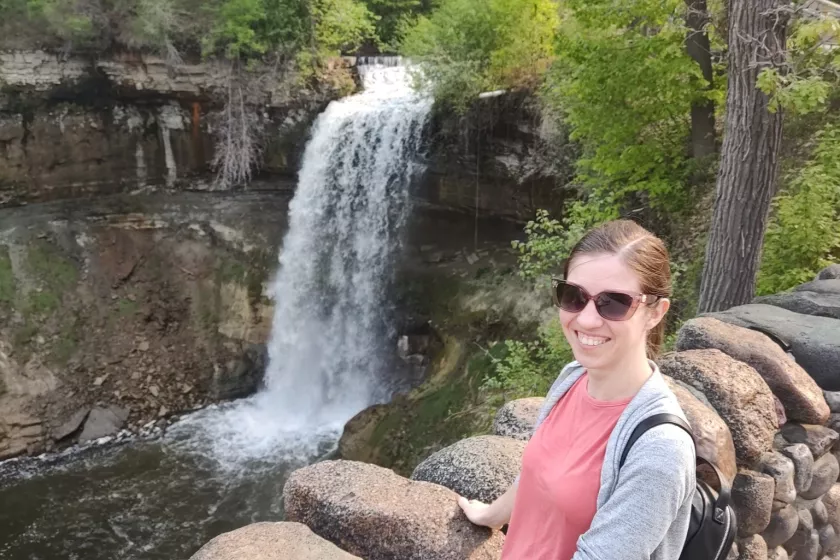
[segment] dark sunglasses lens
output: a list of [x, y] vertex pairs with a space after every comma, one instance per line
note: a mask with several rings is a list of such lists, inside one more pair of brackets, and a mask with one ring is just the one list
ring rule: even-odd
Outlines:
[[561, 283], [557, 286], [557, 298], [558, 306], [567, 311], [572, 312], [579, 312], [583, 310], [587, 304], [587, 300], [581, 290], [577, 286]]
[[633, 304], [633, 298], [629, 295], [621, 293], [604, 292], [596, 299], [596, 307], [601, 316], [609, 320], [622, 320], [626, 318]]

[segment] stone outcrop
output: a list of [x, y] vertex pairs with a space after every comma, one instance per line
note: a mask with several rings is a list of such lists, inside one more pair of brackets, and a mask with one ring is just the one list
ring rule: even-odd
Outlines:
[[368, 560], [383, 560], [397, 558], [406, 560], [495, 559], [499, 557], [503, 541], [502, 533], [471, 525], [457, 504], [457, 494], [437, 484], [407, 480], [386, 469], [372, 465], [348, 461], [325, 461], [294, 471], [285, 485], [283, 498], [287, 520], [304, 523], [318, 535], [334, 543], [342, 549]]
[[708, 315], [722, 321], [744, 327], [757, 327], [776, 336], [790, 345], [791, 351], [797, 361], [822, 389], [831, 391], [840, 390], [840, 375], [835, 364], [840, 363], [840, 347], [837, 343], [840, 338], [840, 320], [826, 317], [819, 317], [795, 313], [779, 307], [763, 304], [749, 304]]
[[493, 423], [493, 430], [496, 435], [511, 437], [524, 440], [530, 439], [541, 407], [544, 401], [544, 397], [532, 397], [510, 401], [506, 403], [498, 410]]
[[761, 333], [707, 317], [700, 317], [687, 321], [679, 331], [676, 348], [680, 350], [707, 349], [718, 349], [733, 358], [751, 366], [758, 372], [781, 402], [788, 419], [809, 423], [821, 424], [827, 422], [830, 411], [823, 396], [822, 391], [804, 369], [793, 360], [773, 341]]
[[527, 442], [508, 437], [487, 435], [464, 439], [433, 454], [417, 466], [411, 477], [414, 480], [432, 482], [444, 486], [469, 499], [476, 499], [489, 504], [504, 493], [511, 485], [520, 471], [522, 455]]
[[[697, 448], [697, 454], [711, 461], [718, 467], [731, 483], [736, 475], [737, 470], [734, 443], [729, 429], [726, 424], [710, 404], [704, 404], [682, 383], [676, 381], [669, 376], [665, 376], [666, 381], [678, 400], [685, 414], [694, 435]], [[716, 481], [709, 479], [708, 483], [712, 484]]]
[[190, 560], [352, 560], [360, 558], [343, 551], [328, 541], [318, 536], [303, 524], [290, 522], [260, 522], [218, 536], [211, 540], [192, 556]]
[[[76, 56], [64, 57], [46, 51], [0, 53], [0, 81], [4, 86], [4, 94], [0, 96], [0, 141], [4, 146], [0, 168], [0, 206], [158, 188], [216, 189], [210, 167], [214, 153], [213, 129], [218, 129], [223, 115], [220, 110], [231, 75], [230, 67], [220, 60], [193, 64], [167, 65], [161, 58], [149, 55]], [[308, 128], [313, 119], [329, 101], [345, 93], [337, 84], [355, 86], [349, 72], [338, 63], [327, 72], [347, 74], [345, 81], [326, 79], [315, 88], [292, 87], [295, 78], [290, 68], [258, 68], [253, 73], [260, 76], [259, 87], [247, 88], [249, 104], [260, 108], [257, 115], [270, 140], [265, 147], [263, 169], [291, 178], [295, 174]], [[246, 80], [239, 74], [232, 79]]]
[[705, 394], [729, 428], [732, 435], [738, 465], [751, 466], [766, 452], [771, 449], [776, 428], [776, 421], [773, 397], [767, 385], [753, 368], [728, 356], [718, 350], [692, 350], [667, 354], [658, 363], [663, 373], [688, 384]]
[[124, 425], [129, 415], [129, 411], [119, 406], [112, 405], [108, 407], [97, 407], [92, 410], [87, 417], [79, 439], [82, 443], [104, 437], [115, 435]]
[[758, 297], [752, 301], [757, 304], [767, 304], [786, 309], [790, 311], [802, 314], [840, 319], [840, 291], [831, 294], [808, 291], [794, 291]]

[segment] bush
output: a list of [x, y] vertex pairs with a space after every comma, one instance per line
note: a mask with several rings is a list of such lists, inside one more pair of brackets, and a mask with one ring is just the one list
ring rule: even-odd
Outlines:
[[463, 113], [471, 101], [482, 91], [516, 88], [533, 88], [537, 86], [553, 60], [553, 43], [558, 22], [557, 5], [552, 0], [444, 0], [438, 9], [427, 17], [421, 16], [402, 41], [401, 52], [420, 63], [420, 83], [432, 90], [437, 102], [450, 106]]
[[812, 280], [818, 271], [832, 262], [840, 259], [840, 156], [840, 124], [833, 122], [816, 134], [816, 144], [811, 158], [805, 166], [793, 176], [785, 190], [774, 199], [771, 219], [767, 229], [757, 290], [760, 295], [786, 290], [798, 284]]
[[539, 329], [537, 339], [530, 341], [508, 340], [504, 342], [507, 352], [502, 358], [493, 358], [494, 372], [486, 377], [482, 388], [495, 394], [504, 401], [531, 396], [544, 396], [564, 366], [573, 360], [573, 355], [558, 320], [556, 319]]

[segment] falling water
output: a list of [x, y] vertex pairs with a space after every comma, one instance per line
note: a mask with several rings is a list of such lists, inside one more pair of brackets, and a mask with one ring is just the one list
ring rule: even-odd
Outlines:
[[268, 294], [275, 300], [275, 305], [265, 389], [254, 398], [237, 405], [219, 420], [194, 419], [212, 424], [210, 431], [213, 440], [224, 443], [224, 455], [259, 456], [282, 448], [291, 453], [334, 437], [354, 414], [373, 403], [388, 399], [392, 385], [385, 357], [389, 323], [387, 294], [408, 208], [408, 186], [418, 167], [414, 160], [432, 101], [411, 89], [407, 68], [397, 59], [375, 59], [359, 67], [363, 92], [331, 103], [317, 119], [303, 157], [297, 190], [290, 206], [290, 227], [283, 242], [278, 271]]

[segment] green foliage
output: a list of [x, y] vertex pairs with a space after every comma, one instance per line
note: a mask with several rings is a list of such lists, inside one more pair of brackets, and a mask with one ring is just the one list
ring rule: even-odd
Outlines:
[[482, 91], [515, 88], [532, 88], [540, 83], [553, 58], [553, 40], [559, 22], [556, 3], [551, 0], [443, 0], [439, 8], [428, 17], [421, 16], [407, 33], [401, 45], [401, 52], [419, 63], [419, 78], [422, 85], [431, 89], [437, 101], [453, 107], [463, 113], [471, 101]]
[[428, 12], [431, 7], [431, 0], [365, 0], [366, 7], [377, 17], [376, 33], [384, 49], [393, 51], [398, 49], [404, 33], [412, 25], [419, 14]]
[[339, 54], [344, 51], [351, 50], [366, 40], [375, 37], [375, 26], [373, 16], [364, 5], [354, 0], [311, 0], [310, 8], [314, 22], [315, 33], [314, 41], [325, 54]]
[[786, 290], [800, 283], [812, 280], [817, 272], [834, 260], [840, 259], [840, 201], [840, 124], [833, 122], [816, 134], [816, 145], [810, 160], [790, 181], [784, 191], [774, 199], [772, 217], [767, 229], [757, 290], [761, 295]]
[[581, 223], [570, 219], [566, 226], [561, 221], [551, 218], [547, 210], [539, 209], [535, 219], [528, 222], [525, 227], [527, 238], [526, 242], [513, 241], [512, 246], [519, 252], [519, 273], [524, 278], [535, 279], [558, 269], [570, 252], [575, 243], [583, 236], [585, 229]]
[[563, 112], [571, 129], [571, 137], [583, 146], [584, 155], [578, 162], [578, 182], [587, 196], [594, 194], [605, 207], [622, 208], [631, 195], [645, 204], [670, 210], [687, 207], [685, 183], [693, 168], [687, 152], [691, 103], [714, 96], [696, 63], [685, 52], [684, 3], [680, 0], [657, 2], [642, 0], [623, 2], [567, 0], [563, 3], [562, 23], [557, 42], [557, 60], [549, 74], [542, 94], [546, 101]]
[[773, 112], [783, 109], [792, 113], [802, 115], [823, 110], [840, 83], [840, 55], [835, 48], [826, 48], [832, 43], [836, 45], [840, 40], [840, 22], [835, 18], [827, 16], [819, 19], [795, 19], [791, 25], [792, 29], [788, 38], [788, 57], [784, 73], [775, 68], [766, 68], [759, 74], [758, 87], [771, 98], [768, 107]]
[[309, 54], [303, 59], [313, 64], [323, 58], [356, 48], [364, 41], [374, 39], [376, 17], [358, 0], [89, 0], [0, 0], [0, 10], [7, 19], [6, 24], [17, 22], [41, 31], [41, 43], [64, 48], [102, 49], [123, 47], [149, 50], [160, 54], [173, 63], [181, 62], [181, 51], [200, 52], [207, 56], [225, 56], [232, 59], [250, 59], [272, 54], [293, 58], [305, 51]]
[[574, 358], [558, 320], [554, 320], [539, 329], [537, 339], [531, 341], [507, 340], [504, 344], [508, 352], [501, 358], [492, 358], [496, 370], [486, 377], [483, 387], [487, 391], [500, 395], [504, 401], [525, 397], [545, 395], [562, 368]]

